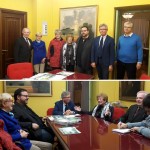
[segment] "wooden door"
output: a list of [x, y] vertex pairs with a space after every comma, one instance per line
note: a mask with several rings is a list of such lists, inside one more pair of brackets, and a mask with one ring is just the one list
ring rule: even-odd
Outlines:
[[14, 56], [13, 52], [15, 40], [22, 35], [22, 29], [27, 26], [27, 13], [25, 12], [10, 10], [4, 9], [0, 9], [0, 79], [2, 79], [5, 77], [6, 73], [7, 66], [12, 63], [14, 63]]

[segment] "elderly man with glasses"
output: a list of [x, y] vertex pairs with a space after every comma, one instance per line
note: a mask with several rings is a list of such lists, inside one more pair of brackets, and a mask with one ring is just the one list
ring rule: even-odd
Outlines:
[[62, 99], [56, 102], [55, 105], [53, 113], [53, 115], [69, 115], [74, 114], [81, 111], [81, 108], [79, 106], [75, 106], [75, 105], [71, 100], [70, 96], [70, 92], [68, 91], [64, 91], [63, 93], [62, 91], [61, 97]]
[[15, 101], [13, 109], [13, 112], [16, 119], [18, 119], [19, 123], [23, 129], [27, 129], [29, 133], [29, 138], [33, 140], [41, 141], [46, 142], [53, 143], [54, 138], [54, 134], [52, 130], [44, 124], [44, 118], [41, 119], [31, 108], [27, 106], [28, 100], [29, 100], [29, 96], [27, 90], [19, 88], [14, 93], [14, 97]]

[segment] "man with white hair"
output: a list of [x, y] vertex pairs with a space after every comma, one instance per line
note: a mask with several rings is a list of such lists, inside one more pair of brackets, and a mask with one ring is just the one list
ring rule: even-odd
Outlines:
[[120, 118], [120, 122], [118, 123], [118, 127], [121, 123], [121, 122], [125, 123], [129, 122], [131, 123], [135, 122], [139, 122], [143, 120], [147, 117], [146, 113], [142, 105], [143, 101], [143, 100], [147, 94], [147, 92], [143, 91], [139, 91], [137, 94], [136, 100], [136, 104], [130, 106], [130, 107], [125, 114], [126, 115], [124, 115]]
[[14, 59], [15, 63], [24, 62], [31, 62], [31, 55], [32, 45], [32, 41], [29, 37], [30, 33], [30, 29], [28, 28], [23, 28], [22, 33], [23, 36], [17, 39], [14, 46]]

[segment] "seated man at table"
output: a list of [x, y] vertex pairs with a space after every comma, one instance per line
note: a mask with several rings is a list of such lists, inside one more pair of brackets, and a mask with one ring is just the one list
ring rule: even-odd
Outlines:
[[64, 91], [63, 93], [62, 91], [61, 97], [62, 99], [56, 102], [55, 105], [53, 112], [53, 115], [71, 115], [77, 113], [78, 113], [82, 110], [81, 109], [79, 106], [75, 106], [75, 104], [73, 102], [72, 100], [71, 102], [70, 93], [69, 91]]
[[13, 108], [13, 112], [15, 117], [19, 122], [22, 128], [28, 130], [29, 134], [29, 138], [33, 140], [41, 141], [46, 142], [53, 143], [54, 139], [54, 134], [51, 128], [46, 126], [44, 123], [45, 118], [41, 118], [29, 107], [27, 105], [29, 97], [28, 93], [26, 89], [23, 89], [19, 88], [14, 92], [14, 96], [15, 102]]
[[146, 94], [148, 95], [143, 99], [143, 107], [147, 113], [148, 117], [144, 118], [146, 119], [140, 122], [132, 123], [125, 123], [127, 124], [123, 123], [122, 123], [117, 127], [122, 129], [125, 128], [129, 128], [132, 130], [130, 131], [137, 132], [148, 138], [150, 138], [150, 94]]
[[144, 120], [147, 116], [145, 111], [143, 107], [142, 108], [142, 104], [144, 97], [148, 94], [144, 91], [139, 91], [137, 94], [136, 100], [136, 104], [130, 106], [130, 107], [124, 115], [120, 118], [120, 122], [119, 121], [118, 126], [121, 121], [122, 122], [125, 123], [130, 122], [130, 123], [134, 122], [138, 122]]
[[95, 106], [93, 110], [88, 114], [90, 114], [95, 117], [104, 119], [104, 120], [112, 122], [112, 118], [114, 109], [112, 105], [108, 102], [108, 96], [106, 94], [102, 93], [101, 93], [98, 95], [97, 96], [98, 105]]

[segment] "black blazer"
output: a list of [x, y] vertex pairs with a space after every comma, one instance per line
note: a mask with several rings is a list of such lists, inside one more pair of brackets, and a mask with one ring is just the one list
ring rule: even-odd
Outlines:
[[[87, 69], [91, 68], [91, 54], [92, 46], [93, 38], [92, 38], [89, 36], [86, 40], [86, 42], [85, 42], [81, 57], [81, 67], [84, 68], [86, 69], [84, 70], [89, 70]], [[76, 44], [77, 42], [77, 49], [76, 54], [77, 52], [76, 56], [78, 57], [79, 51], [79, 43], [82, 38], [83, 37], [80, 37], [78, 38]], [[78, 58], [76, 58], [77, 63], [78, 65]]]
[[28, 45], [24, 38], [22, 37], [21, 37], [17, 39], [14, 46], [14, 59], [15, 63], [24, 62], [31, 62], [31, 55], [32, 45], [32, 41], [33, 40], [29, 39], [31, 46], [28, 46]]
[[[113, 106], [109, 106], [109, 109], [111, 113], [111, 116], [104, 116], [104, 120], [111, 122], [113, 122], [113, 118], [114, 108]], [[93, 108], [93, 110], [87, 113], [90, 115], [92, 115], [92, 114], [94, 110], [97, 105]], [[101, 118], [101, 116], [96, 117], [99, 118]]]
[[28, 130], [32, 129], [32, 123], [37, 123], [41, 128], [45, 126], [43, 122], [42, 121], [42, 120], [32, 109], [27, 106], [22, 105], [16, 102], [15, 103], [14, 107], [13, 105], [13, 109], [12, 113], [13, 112], [15, 117], [19, 122], [19, 123], [23, 129], [27, 129]]
[[125, 123], [130, 122], [131, 123], [136, 122], [140, 122], [144, 120], [146, 120], [144, 119], [148, 116], [147, 115], [145, 111], [144, 108], [141, 108], [138, 112], [138, 113], [134, 118], [134, 114], [135, 114], [138, 107], [138, 106], [136, 103], [135, 105], [131, 105], [129, 109], [127, 111], [120, 119], [120, 121]]
[[[102, 54], [102, 60], [103, 64], [107, 66], [112, 65], [114, 64], [115, 56], [115, 46], [114, 39], [111, 37], [107, 35], [105, 40]], [[96, 64], [98, 63], [99, 43], [100, 36], [99, 36], [95, 38], [94, 39], [92, 47], [91, 58], [91, 62], [95, 62]]]

